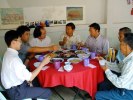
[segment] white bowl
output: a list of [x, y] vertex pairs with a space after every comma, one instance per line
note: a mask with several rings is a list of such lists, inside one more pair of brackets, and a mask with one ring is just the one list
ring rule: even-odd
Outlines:
[[64, 71], [65, 69], [68, 73], [69, 72], [73, 69], [73, 66], [71, 65], [65, 65], [64, 67]]
[[99, 63], [101, 66], [105, 66], [106, 62], [106, 60], [102, 59], [104, 60], [99, 60]]
[[77, 56], [82, 59], [87, 58], [91, 55], [89, 53], [87, 54], [78, 54]]

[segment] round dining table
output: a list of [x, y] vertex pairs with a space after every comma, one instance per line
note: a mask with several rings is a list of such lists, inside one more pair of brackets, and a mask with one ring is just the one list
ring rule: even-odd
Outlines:
[[[40, 83], [41, 87], [53, 87], [61, 85], [67, 87], [76, 87], [89, 93], [93, 100], [97, 91], [97, 89], [98, 83], [102, 82], [104, 79], [104, 73], [99, 64], [98, 60], [94, 59], [90, 59], [90, 64], [94, 65], [95, 66], [97, 67], [93, 68], [92, 68], [88, 66], [89, 67], [85, 67], [83, 64], [83, 61], [80, 62], [76, 64], [72, 64], [73, 68], [70, 72], [64, 71], [66, 70], [62, 71], [58, 71], [57, 68], [56, 70], [53, 63], [50, 63], [45, 66], [49, 66], [49, 68], [45, 70], [41, 70], [37, 77], [38, 77], [38, 79]], [[36, 69], [36, 67], [34, 65], [35, 62], [38, 62], [38, 60], [34, 58], [35, 59], [30, 60], [29, 64], [31, 72], [32, 71]], [[62, 62], [61, 64], [62, 68], [64, 66], [64, 62]]]

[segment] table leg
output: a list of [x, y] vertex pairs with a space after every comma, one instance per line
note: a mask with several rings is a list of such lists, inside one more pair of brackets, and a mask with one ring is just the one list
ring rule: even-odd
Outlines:
[[75, 100], [77, 95], [79, 96], [84, 100], [86, 100], [86, 98], [81, 94], [80, 89], [76, 88], [78, 87], [72, 87], [74, 88], [70, 88], [76, 93], [73, 100]]

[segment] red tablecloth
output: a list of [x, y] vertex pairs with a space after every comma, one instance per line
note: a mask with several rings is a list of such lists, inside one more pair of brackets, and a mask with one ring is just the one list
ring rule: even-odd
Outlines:
[[[38, 78], [40, 83], [42, 87], [52, 87], [60, 85], [62, 85], [66, 87], [72, 87], [74, 86], [79, 88], [80, 89], [84, 90], [90, 94], [91, 97], [92, 95], [93, 99], [97, 91], [97, 84], [103, 81], [104, 79], [104, 77], [102, 69], [101, 69], [98, 61], [96, 60], [90, 60], [90, 63], [96, 66], [96, 68], [92, 68], [86, 67], [83, 66], [83, 62], [81, 62], [77, 64], [73, 64], [73, 68], [71, 72], [65, 72], [67, 71], [61, 72], [60, 72], [55, 69], [53, 64], [51, 63], [50, 63], [47, 65], [51, 67], [44, 71], [43, 70], [38, 74]], [[34, 59], [30, 61], [29, 64], [29, 65], [32, 72], [35, 68], [33, 64], [38, 61], [35, 59]], [[64, 64], [65, 63], [60, 64], [63, 66]]]

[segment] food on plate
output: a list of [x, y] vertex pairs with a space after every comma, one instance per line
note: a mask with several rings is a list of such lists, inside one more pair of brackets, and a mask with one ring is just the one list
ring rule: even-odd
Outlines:
[[58, 55], [54, 53], [50, 53], [46, 56], [50, 56], [52, 58], [56, 57]]
[[75, 55], [76, 57], [75, 52], [71, 51], [65, 51], [59, 55], [63, 58], [75, 57]]
[[77, 63], [81, 61], [78, 59], [74, 59], [69, 61], [72, 63]]
[[85, 51], [81, 50], [78, 50], [74, 52], [77, 54], [85, 54]]
[[87, 54], [78, 54], [77, 56], [82, 59], [87, 58], [91, 55], [89, 53]]

